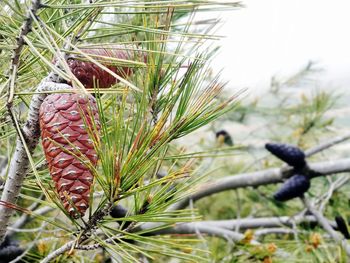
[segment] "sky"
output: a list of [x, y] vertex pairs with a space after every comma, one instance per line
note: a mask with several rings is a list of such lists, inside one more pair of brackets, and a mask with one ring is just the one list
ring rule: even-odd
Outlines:
[[221, 42], [222, 49], [212, 65], [216, 70], [223, 69], [222, 77], [230, 82], [230, 86], [234, 88], [247, 87], [253, 89], [268, 87], [271, 76], [287, 76], [301, 68], [310, 60], [314, 61], [325, 70], [320, 76], [323, 84], [348, 89], [347, 85], [350, 84], [350, 0], [335, 0], [331, 1], [321, 0], [243, 0], [245, 8], [221, 13], [220, 15], [224, 23], [216, 34], [227, 36]]

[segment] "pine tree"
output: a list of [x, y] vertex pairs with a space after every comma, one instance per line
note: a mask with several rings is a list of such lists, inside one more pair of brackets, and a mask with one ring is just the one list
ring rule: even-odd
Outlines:
[[[58, 259], [62, 262], [81, 260], [92, 262], [109, 258], [122, 259], [126, 262], [137, 262], [139, 257], [152, 258], [163, 255], [189, 261], [202, 261], [204, 254], [200, 251], [186, 252], [195, 240], [182, 237], [170, 237], [156, 232], [175, 223], [192, 221], [198, 217], [187, 210], [171, 210], [170, 206], [186, 196], [202, 177], [197, 171], [199, 166], [190, 154], [184, 158], [180, 152], [176, 153], [174, 141], [208, 124], [235, 106], [236, 93], [224, 101], [217, 100], [225, 85], [218, 78], [210, 75], [209, 63], [216, 50], [207, 43], [218, 38], [211, 33], [217, 21], [195, 19], [196, 13], [219, 10], [232, 10], [240, 5], [235, 2], [198, 1], [104, 1], [17, 0], [0, 2], [0, 48], [1, 52], [0, 79], [1, 108], [0, 112], [2, 135], [0, 144], [9, 160], [4, 176], [6, 180], [1, 193], [0, 218], [0, 240], [13, 235], [6, 226], [22, 221], [22, 226], [30, 220], [40, 231], [28, 235], [18, 234], [24, 245], [37, 244], [28, 248], [22, 256], [25, 260], [34, 261]], [[122, 206], [128, 212], [117, 220], [109, 215], [115, 206]], [[156, 177], [161, 168], [166, 171], [166, 176]]]

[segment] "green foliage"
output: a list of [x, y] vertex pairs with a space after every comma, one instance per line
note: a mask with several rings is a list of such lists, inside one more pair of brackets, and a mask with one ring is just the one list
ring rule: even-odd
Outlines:
[[[195, 20], [198, 12], [230, 10], [240, 7], [239, 3], [228, 1], [94, 1], [90, 4], [85, 1], [48, 0], [33, 19], [32, 31], [24, 37], [25, 44], [20, 56], [20, 66], [13, 76], [8, 75], [17, 37], [31, 1], [3, 0], [0, 5], [0, 152], [2, 159], [10, 159], [14, 150], [16, 132], [7, 111], [6, 104], [9, 89], [14, 88], [14, 105], [17, 123], [20, 127], [26, 119], [29, 103], [37, 85], [50, 72], [54, 72], [74, 86], [74, 92], [85, 92], [82, 85], [70, 71], [62, 55], [80, 55], [83, 60], [95, 63], [99, 67], [106, 68], [101, 64], [132, 67], [134, 75], [123, 78], [115, 76], [120, 81], [108, 90], [96, 88], [88, 91], [96, 96], [102, 128], [94, 144], [100, 160], [94, 171], [95, 178], [91, 195], [90, 209], [83, 220], [70, 218], [64, 209], [54, 189], [51, 177], [47, 169], [41, 167], [44, 160], [42, 147], [38, 146], [30, 157], [31, 167], [23, 185], [14, 222], [25, 215], [30, 215], [30, 221], [15, 236], [28, 249], [23, 262], [38, 262], [50, 253], [68, 242], [85, 235], [89, 238], [81, 245], [97, 245], [100, 249], [85, 251], [75, 250], [58, 256], [55, 262], [105, 262], [111, 258], [124, 262], [138, 262], [146, 258], [154, 262], [166, 262], [175, 257], [181, 262], [275, 262], [345, 262], [345, 252], [325, 235], [322, 229], [311, 224], [297, 225], [298, 235], [274, 234], [260, 237], [261, 245], [250, 244], [254, 231], [243, 232], [244, 238], [236, 244], [219, 238], [200, 235], [152, 235], [152, 233], [180, 222], [190, 222], [202, 219], [215, 220], [251, 217], [292, 216], [304, 209], [299, 199], [283, 203], [273, 201], [272, 194], [279, 186], [273, 185], [229, 191], [205, 198], [194, 204], [195, 209], [173, 211], [168, 208], [194, 191], [198, 183], [241, 173], [280, 166], [281, 162], [267, 154], [263, 149], [264, 142], [275, 141], [294, 143], [305, 149], [336, 133], [339, 121], [332, 113], [339, 97], [334, 91], [309, 88], [312, 84], [312, 77], [320, 71], [310, 62], [293, 76], [285, 79], [272, 78], [270, 90], [261, 93], [259, 97], [238, 101], [239, 92], [226, 91], [218, 76], [211, 76], [210, 62], [217, 49], [212, 41], [220, 38], [213, 34], [216, 24], [211, 20]], [[325, 204], [325, 217], [332, 219], [339, 214], [348, 219], [348, 185], [338, 189], [329, 197], [324, 194], [339, 176], [315, 179], [307, 196]], [[116, 44], [133, 55], [131, 59], [107, 59], [82, 52], [87, 48], [113, 48]], [[228, 127], [235, 143], [234, 147], [223, 146], [213, 142], [215, 131]], [[102, 214], [106, 207], [122, 204], [129, 211], [125, 217], [113, 218], [107, 214]], [[312, 160], [335, 158], [340, 154], [331, 150], [329, 155], [315, 156]], [[278, 254], [277, 250], [291, 253], [287, 260]], [[142, 229], [144, 223], [154, 223], [154, 228]], [[92, 135], [97, 132], [96, 125], [88, 132]], [[47, 213], [40, 213], [40, 209], [47, 209]]]
[[[227, 128], [236, 143], [246, 150], [241, 151], [237, 154], [216, 160], [215, 166], [219, 168], [211, 176], [213, 180], [227, 176], [249, 172], [254, 172], [264, 169], [282, 166], [282, 162], [267, 153], [264, 148], [264, 143], [272, 141], [295, 144], [305, 150], [337, 135], [339, 129], [348, 128], [349, 123], [340, 122], [335, 112], [348, 106], [339, 101], [340, 95], [347, 97], [349, 94], [340, 94], [334, 89], [319, 88], [319, 83], [312, 81], [312, 77], [317, 78], [318, 69], [312, 64], [308, 64], [305, 68], [285, 80], [279, 80], [274, 78], [270, 89], [262, 90], [258, 97], [251, 96], [245, 100], [241, 101], [236, 110], [225, 115], [213, 124], [216, 130]], [[287, 258], [283, 258], [276, 253], [272, 253], [272, 262], [347, 262], [345, 253], [341, 247], [335, 244], [319, 226], [305, 223], [295, 226], [298, 232], [296, 236], [289, 234], [272, 234], [264, 236], [259, 239], [263, 244], [260, 248], [248, 245], [232, 245], [218, 238], [212, 238], [208, 243], [213, 256], [216, 262], [263, 262], [266, 250], [262, 248], [272, 243], [279, 249], [292, 254]], [[201, 199], [196, 203], [196, 207], [206, 220], [221, 220], [284, 216], [294, 216], [300, 214], [304, 207], [300, 200], [296, 199], [286, 202], [277, 202], [273, 200], [272, 195], [280, 185], [268, 185], [255, 188], [247, 188], [224, 192]], [[349, 185], [345, 184], [327, 197], [331, 184], [338, 180], [347, 180], [347, 175], [338, 175], [329, 177], [320, 177], [312, 180], [312, 186], [307, 195], [318, 204], [324, 204], [325, 208], [324, 212], [327, 219], [332, 221], [336, 215], [342, 214], [349, 221], [348, 202]], [[339, 157], [348, 155], [348, 148], [339, 146], [307, 159], [311, 161], [335, 160]], [[318, 235], [321, 239], [318, 246], [314, 247], [313, 243]], [[252, 232], [258, 232], [259, 228]]]
[[[25, 121], [29, 103], [37, 85], [49, 72], [54, 72], [73, 86], [75, 92], [85, 92], [83, 86], [70, 71], [62, 55], [78, 55], [104, 69], [103, 57], [84, 54], [84, 48], [100, 47], [107, 48], [117, 44], [132, 53], [134, 59], [109, 59], [108, 65], [132, 67], [134, 75], [124, 78], [113, 74], [120, 81], [109, 90], [102, 90], [97, 86], [91, 91], [96, 96], [102, 129], [98, 138], [91, 136], [97, 133], [96, 125], [89, 131], [100, 159], [98, 167], [92, 169], [95, 176], [88, 215], [83, 219], [72, 219], [67, 213], [54, 189], [51, 177], [47, 169], [38, 169], [44, 160], [42, 147], [38, 146], [34, 154], [30, 156], [31, 170], [25, 179], [17, 209], [31, 215], [32, 220], [29, 226], [40, 230], [29, 234], [20, 232], [17, 237], [26, 245], [32, 244], [23, 260], [27, 262], [38, 261], [67, 242], [88, 235], [90, 243], [94, 243], [103, 248], [104, 253], [84, 252], [77, 251], [57, 257], [58, 262], [87, 262], [104, 261], [110, 256], [118, 260], [122, 258], [124, 262], [137, 262], [139, 257], [154, 258], [161, 256], [165, 259], [174, 257], [187, 262], [197, 262], [205, 260], [206, 252], [196, 248], [197, 239], [190, 237], [158, 235], [152, 237], [139, 228], [144, 222], [158, 222], [164, 224], [155, 226], [155, 230], [180, 222], [199, 220], [199, 215], [190, 210], [168, 211], [168, 207], [189, 194], [193, 188], [206, 174], [199, 173], [200, 162], [194, 160], [208, 153], [185, 152], [179, 149], [174, 141], [196, 131], [234, 108], [236, 95], [224, 100], [217, 100], [225, 86], [218, 78], [209, 76], [208, 64], [216, 49], [202, 43], [217, 38], [210, 32], [213, 27], [209, 20], [204, 31], [196, 29], [194, 14], [201, 11], [231, 9], [239, 6], [236, 2], [189, 1], [94, 1], [88, 4], [84, 1], [70, 1], [54, 0], [44, 1], [36, 16], [28, 13], [33, 25], [28, 35], [23, 36], [25, 44], [20, 56], [19, 68], [12, 75], [8, 76], [13, 51], [16, 47], [16, 39], [26, 18], [31, 1], [18, 2], [0, 2], [0, 46], [2, 61], [0, 68], [0, 118], [5, 119], [1, 124], [1, 154], [10, 159], [16, 135], [5, 106], [9, 90], [14, 89], [16, 116], [19, 126]], [[103, 214], [106, 208], [119, 203], [128, 208], [128, 216], [119, 219], [120, 225], [108, 215]], [[34, 203], [41, 207], [52, 208], [50, 213], [43, 214], [21, 209]], [[156, 176], [160, 169], [165, 170], [166, 176], [160, 179]]]

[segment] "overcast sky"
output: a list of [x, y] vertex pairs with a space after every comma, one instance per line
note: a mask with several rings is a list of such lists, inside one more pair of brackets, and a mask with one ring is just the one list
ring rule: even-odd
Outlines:
[[253, 88], [267, 86], [272, 75], [287, 75], [302, 67], [310, 60], [317, 61], [326, 71], [322, 76], [326, 82], [339, 87], [347, 88], [346, 83], [350, 84], [350, 0], [335, 0], [331, 1], [321, 0], [243, 0], [247, 8], [220, 14], [226, 22], [217, 33], [228, 36], [222, 42], [222, 49], [214, 64], [214, 68], [224, 68], [224, 78], [230, 81], [230, 87], [249, 87]]

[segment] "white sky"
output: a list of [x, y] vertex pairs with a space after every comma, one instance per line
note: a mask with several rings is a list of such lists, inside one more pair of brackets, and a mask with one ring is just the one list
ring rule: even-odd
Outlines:
[[304, 66], [310, 60], [317, 61], [326, 71], [323, 75], [325, 82], [330, 83], [334, 86], [346, 88], [350, 81], [350, 0], [335, 0], [331, 1], [321, 0], [244, 0], [245, 8], [235, 11], [220, 14], [226, 22], [217, 33], [228, 36], [222, 42], [222, 50], [212, 66], [216, 69], [224, 68], [223, 78], [230, 81], [230, 87], [240, 87], [261, 88], [267, 86], [272, 75], [287, 76]]

